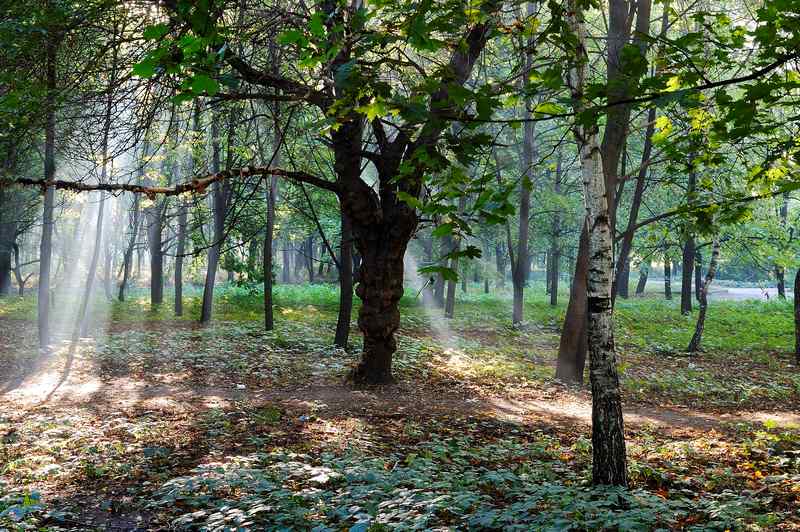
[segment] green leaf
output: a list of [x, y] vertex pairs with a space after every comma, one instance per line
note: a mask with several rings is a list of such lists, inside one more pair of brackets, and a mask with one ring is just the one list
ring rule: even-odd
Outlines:
[[444, 223], [435, 228], [432, 232], [432, 237], [443, 237], [452, 234], [454, 227], [454, 223]]
[[210, 96], [214, 96], [219, 90], [219, 83], [215, 80], [204, 74], [196, 74], [192, 80], [190, 85], [192, 92], [196, 95], [202, 95], [206, 93]]
[[422, 209], [423, 205], [421, 201], [417, 198], [407, 193], [399, 190], [396, 194], [398, 199], [402, 201], [411, 207], [417, 209]]
[[153, 25], [146, 28], [143, 32], [143, 37], [148, 40], [158, 40], [164, 37], [169, 31], [169, 26], [163, 22], [159, 24]]
[[147, 60], [141, 62], [134, 65], [132, 70], [135, 75], [144, 78], [148, 78], [152, 77], [155, 73], [155, 65], [151, 62]]

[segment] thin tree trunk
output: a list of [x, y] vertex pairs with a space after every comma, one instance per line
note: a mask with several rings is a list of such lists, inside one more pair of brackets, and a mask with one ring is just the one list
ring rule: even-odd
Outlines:
[[163, 219], [162, 204], [156, 203], [149, 208], [148, 233], [148, 242], [150, 258], [150, 292], [151, 306], [155, 308], [163, 303], [164, 281], [163, 266], [163, 245], [162, 236]]
[[[98, 263], [103, 240], [105, 201], [104, 193], [100, 191], [101, 197], [98, 208], [95, 239], [93, 252], [91, 258], [83, 294], [75, 327], [72, 338], [73, 342], [78, 340], [79, 337], [85, 337], [88, 330], [88, 311], [93, 291], [94, 281], [96, 276]], [[105, 149], [101, 182], [105, 182], [105, 168], [107, 153], [107, 149]], [[103, 147], [107, 148], [107, 144]]]
[[339, 270], [340, 298], [334, 346], [347, 350], [349, 337], [353, 300], [352, 242], [353, 238], [351, 223], [347, 216], [342, 211], [341, 216], [341, 232], [340, 255], [338, 262]]
[[712, 248], [712, 254], [705, 280], [702, 287], [700, 295], [699, 313], [694, 333], [687, 348], [688, 353], [696, 353], [700, 346], [706, 318], [708, 303], [708, 293], [716, 272], [719, 256], [719, 239], [715, 237]]
[[640, 275], [636, 286], [635, 295], [639, 296], [644, 294], [649, 274], [650, 266], [649, 260], [647, 263], [642, 263], [639, 268]]
[[672, 298], [671, 279], [672, 275], [671, 270], [671, 259], [667, 257], [664, 260], [664, 294], [666, 300], [671, 300]]
[[[264, 320], [265, 330], [270, 331], [274, 329], [274, 318], [273, 269], [273, 258], [272, 249], [275, 221], [275, 206], [277, 190], [277, 178], [273, 176], [270, 180], [266, 197], [267, 211], [266, 229], [265, 231], [262, 252], [263, 285], [264, 289]], [[284, 273], [288, 270], [284, 267]]]
[[119, 285], [118, 296], [118, 301], [123, 302], [125, 298], [125, 292], [131, 273], [133, 254], [139, 231], [140, 195], [134, 195], [131, 225], [132, 228], [129, 241], [123, 258], [122, 279]]
[[[784, 300], [786, 299], [785, 280], [785, 266], [777, 264], [775, 266], [775, 272], [778, 295], [780, 299]], [[788, 195], [784, 194], [781, 205], [779, 210], [779, 214], [781, 227], [785, 229], [787, 223], [788, 213]]]
[[694, 239], [690, 234], [686, 240], [683, 249], [682, 262], [681, 305], [681, 313], [685, 315], [692, 313], [692, 301], [693, 297], [692, 290], [692, 278], [694, 269], [695, 247]]
[[[50, 342], [50, 294], [52, 251], [52, 244], [54, 221], [55, 187], [51, 186], [46, 188], [44, 195], [43, 210], [42, 233], [40, 245], [37, 315], [39, 343], [42, 349], [46, 349]], [[56, 61], [57, 45], [54, 37], [46, 43], [46, 72], [47, 84], [44, 171], [44, 181], [52, 181], [55, 176], [55, 145], [56, 123], [55, 113], [56, 79]]]
[[702, 272], [702, 256], [700, 251], [696, 250], [695, 254], [694, 267], [694, 276], [695, 296], [698, 302], [700, 302], [703, 285]]
[[619, 284], [617, 287], [618, 295], [625, 299], [629, 299], [630, 271], [630, 259], [628, 258], [622, 265], [622, 269], [618, 276], [618, 280]]
[[290, 284], [292, 282], [291, 271], [291, 256], [289, 247], [291, 243], [285, 239], [282, 251], [282, 283], [286, 284]]
[[[445, 317], [452, 319], [454, 316], [455, 304], [456, 282], [455, 280], [449, 280], [447, 284], [447, 292], [445, 304]], [[451, 252], [455, 252], [460, 251], [461, 243], [459, 238], [451, 238], [452, 245]], [[459, 199], [458, 210], [459, 214], [463, 213], [466, 207], [466, 197], [462, 195]], [[459, 262], [457, 257], [452, 257], [450, 261], [450, 267], [454, 272], [458, 272], [458, 266]]]
[[[213, 297], [216, 277], [224, 236], [224, 226], [227, 207], [227, 190], [229, 186], [226, 180], [225, 184], [216, 181], [212, 186], [213, 241], [207, 252], [207, 265], [202, 304], [200, 322], [205, 325], [211, 321], [213, 310]], [[221, 156], [219, 122], [220, 116], [216, 114], [212, 117], [211, 133], [212, 139], [212, 172], [216, 173], [220, 171], [221, 163]]]
[[800, 368], [800, 269], [799, 267], [795, 274], [793, 292], [795, 334], [795, 357], [796, 367]]
[[188, 222], [187, 217], [187, 207], [183, 200], [179, 199], [180, 203], [178, 213], [178, 226], [177, 245], [175, 261], [174, 282], [174, 310], [176, 316], [183, 316], [183, 266], [186, 243], [187, 229]]

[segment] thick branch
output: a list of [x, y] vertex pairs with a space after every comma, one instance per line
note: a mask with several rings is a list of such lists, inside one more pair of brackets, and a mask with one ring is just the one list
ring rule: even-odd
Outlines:
[[328, 181], [304, 172], [265, 167], [243, 167], [238, 169], [225, 170], [170, 187], [149, 186], [129, 183], [107, 183], [89, 184], [75, 181], [33, 179], [29, 178], [7, 179], [0, 178], [0, 188], [18, 185], [39, 187], [43, 190], [50, 187], [77, 192], [97, 191], [142, 193], [150, 197], [158, 195], [174, 196], [186, 193], [202, 193], [210, 185], [215, 182], [230, 179], [269, 175], [281, 177], [293, 181], [305, 183], [327, 190], [338, 193], [338, 185], [334, 182]]

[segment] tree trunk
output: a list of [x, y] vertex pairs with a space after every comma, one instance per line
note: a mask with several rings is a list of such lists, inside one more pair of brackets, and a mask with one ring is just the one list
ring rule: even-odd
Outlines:
[[[535, 123], [526, 119], [524, 124], [521, 159], [521, 174], [519, 194], [520, 199], [519, 218], [519, 232], [516, 257], [512, 261], [513, 302], [512, 309], [512, 324], [516, 326], [521, 325], [524, 319], [524, 290], [530, 269], [529, 245], [530, 207], [532, 183], [531, 175], [534, 169], [535, 154]], [[524, 60], [522, 83], [531, 75], [533, 66], [533, 56], [530, 50], [534, 47], [534, 41], [532, 35], [528, 40]], [[530, 97], [525, 99], [523, 118], [530, 119], [531, 115], [530, 109], [534, 106]], [[527, 2], [527, 16], [533, 18], [536, 8], [533, 2]]]
[[[37, 315], [39, 343], [41, 348], [46, 349], [50, 342], [50, 294], [52, 251], [52, 244], [54, 221], [55, 188], [51, 186], [44, 191], [42, 230], [40, 246]], [[44, 181], [52, 181], [55, 176], [55, 145], [56, 123], [55, 113], [57, 44], [54, 37], [48, 40], [46, 47], [46, 73], [47, 83], [44, 170]]]
[[14, 248], [14, 252], [15, 264], [13, 269], [16, 279], [18, 286], [18, 294], [19, 298], [24, 296], [25, 285], [27, 280], [30, 276], [30, 273], [26, 278], [22, 275], [20, 251], [19, 245], [15, 243]]
[[556, 249], [551, 255], [550, 285], [551, 289], [549, 301], [551, 306], [557, 306], [558, 302], [559, 281], [560, 273], [560, 250]]
[[347, 350], [349, 337], [353, 300], [352, 239], [353, 241], [351, 222], [342, 211], [341, 216], [341, 232], [340, 255], [338, 262], [339, 270], [340, 296], [338, 315], [334, 343], [336, 347]]
[[664, 260], [664, 294], [666, 300], [671, 300], [672, 298], [671, 279], [672, 275], [671, 268], [671, 259], [667, 257]]
[[0, 190], [0, 225], [0, 297], [10, 295], [12, 280], [11, 276], [12, 272], [12, 255], [14, 251], [16, 232], [16, 225], [15, 221], [10, 219], [6, 220], [5, 217], [15, 215], [11, 210], [11, 206], [3, 197], [4, 191]]
[[[592, 391], [592, 418], [593, 484], [627, 486], [627, 468], [622, 411], [613, 334], [613, 308], [612, 295], [613, 273], [613, 211], [608, 193], [600, 147], [598, 143], [598, 128], [596, 124], [586, 125], [576, 121], [572, 129], [579, 149], [586, 213], [588, 271], [587, 276], [587, 332], [590, 355], [590, 376]], [[586, 33], [582, 10], [577, 0], [569, 0], [569, 24], [577, 38], [575, 63], [569, 71], [569, 85], [576, 114], [582, 113], [586, 107], [584, 91], [588, 58], [586, 46]], [[623, 31], [618, 27], [625, 24], [628, 16], [627, 1], [611, 0], [609, 22], [609, 71], [620, 56], [612, 50], [625, 44], [615, 41]], [[641, 5], [638, 17], [649, 16], [649, 3], [645, 6]], [[604, 142], [609, 139], [608, 130]]]
[[161, 203], [156, 203], [148, 209], [148, 241], [150, 257], [150, 276], [151, 274], [150, 286], [151, 306], [156, 307], [163, 303], [164, 282], [163, 267], [163, 252], [162, 229], [163, 220], [161, 207]]
[[[785, 266], [777, 264], [775, 266], [775, 273], [778, 295], [780, 299], [784, 300], [786, 299], [785, 280]], [[785, 229], [788, 216], [788, 195], [784, 194], [779, 211], [779, 214], [781, 227]]]
[[586, 294], [587, 289], [586, 278], [588, 267], [588, 234], [585, 224], [581, 230], [577, 257], [564, 324], [561, 333], [555, 378], [561, 381], [579, 384], [583, 382], [583, 377], [588, 346], [587, 332], [587, 307]]
[[174, 282], [174, 311], [176, 316], [183, 316], [183, 266], [186, 242], [187, 228], [188, 223], [187, 216], [187, 207], [183, 200], [179, 198], [180, 204], [178, 210], [178, 226], [177, 245], [175, 261]]
[[687, 239], [684, 245], [682, 259], [682, 270], [681, 299], [681, 313], [685, 315], [692, 313], [692, 301], [693, 297], [692, 290], [692, 278], [694, 269], [695, 247], [694, 238], [690, 235]]
[[287, 239], [284, 243], [282, 251], [282, 283], [286, 284], [290, 284], [292, 282], [291, 269], [291, 264], [290, 243]]
[[712, 254], [705, 280], [700, 293], [699, 312], [694, 333], [687, 348], [688, 353], [696, 353], [700, 347], [706, 316], [708, 304], [708, 293], [716, 272], [719, 256], [719, 239], [715, 237], [712, 249]]
[[[559, 212], [557, 210], [553, 217], [551, 229], [550, 242], [550, 276], [549, 280], [550, 292], [550, 306], [556, 306], [558, 302], [558, 296], [560, 269], [561, 251], [559, 240], [561, 229], [561, 220]], [[555, 195], [561, 195], [562, 161], [562, 152], [559, 146], [557, 154], [553, 191]]]
[[649, 260], [648, 263], [642, 263], [639, 268], [640, 275], [636, 286], [635, 295], [639, 296], [644, 294], [649, 273], [650, 265]]
[[795, 359], [796, 367], [800, 368], [800, 268], [797, 269], [794, 280], [793, 294], [794, 312], [795, 336]]
[[625, 299], [629, 298], [630, 270], [630, 258], [622, 264], [622, 271], [619, 273], [618, 278], [619, 285], [617, 287], [618, 295]]
[[139, 227], [140, 195], [136, 194], [134, 197], [131, 225], [132, 228], [129, 241], [123, 258], [122, 279], [119, 285], [118, 298], [120, 302], [124, 302], [126, 287], [131, 274], [133, 254], [139, 231]]
[[[272, 249], [275, 221], [275, 208], [278, 184], [277, 177], [273, 176], [268, 182], [269, 186], [266, 199], [267, 207], [267, 216], [263, 247], [262, 266], [263, 270], [264, 304], [264, 317], [265, 330], [270, 331], [274, 329], [273, 292], [273, 256]], [[285, 276], [288, 272], [288, 268], [284, 265], [283, 272]], [[284, 260], [286, 260], [286, 254], [284, 251]], [[272, 159], [278, 159], [277, 155]], [[275, 144], [279, 145], [280, 141]]]
[[[225, 219], [227, 208], [228, 192], [230, 185], [226, 179], [224, 183], [216, 182], [212, 185], [213, 240], [207, 252], [207, 268], [202, 303], [200, 322], [205, 325], [211, 321], [213, 310], [213, 296], [216, 278], [225, 232]], [[212, 172], [219, 173], [221, 164], [220, 160], [221, 154], [219, 134], [219, 115], [215, 114], [212, 118], [211, 132], [212, 142]]]
[[[105, 203], [105, 194], [101, 192], [101, 197], [98, 208], [94, 247], [91, 258], [83, 294], [75, 327], [72, 338], [73, 342], [77, 341], [79, 337], [86, 337], [89, 322], [88, 317], [88, 311], [93, 291], [94, 281], [96, 276], [98, 263], [103, 240], [103, 234]], [[103, 182], [105, 177], [105, 158], [108, 153], [104, 153], [103, 171]]]
[[702, 270], [702, 256], [700, 251], [696, 250], [695, 254], [694, 267], [694, 277], [695, 297], [699, 303], [703, 285]]

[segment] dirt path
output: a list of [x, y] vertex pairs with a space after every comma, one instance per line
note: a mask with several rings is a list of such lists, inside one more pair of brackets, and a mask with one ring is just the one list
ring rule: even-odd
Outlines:
[[[505, 395], [479, 394], [463, 385], [434, 389], [403, 384], [362, 390], [353, 389], [331, 378], [315, 377], [305, 384], [267, 389], [249, 389], [242, 386], [199, 386], [186, 384], [180, 374], [154, 375], [150, 382], [124, 377], [100, 379], [90, 361], [63, 353], [46, 359], [21, 379], [11, 379], [0, 396], [0, 410], [20, 412], [44, 408], [76, 408], [101, 413], [135, 408], [179, 412], [231, 407], [239, 401], [279, 404], [295, 412], [305, 412], [326, 416], [359, 415], [378, 412], [387, 416], [452, 415], [485, 415], [515, 422], [543, 422], [555, 424], [591, 424], [591, 402], [586, 393], [556, 386], [515, 391]], [[629, 426], [653, 426], [669, 429], [708, 430], [739, 422], [771, 422], [779, 426], [800, 426], [800, 413], [785, 411], [770, 412], [764, 411], [719, 414], [681, 408], [663, 408], [643, 406], [625, 408], [625, 419]]]

